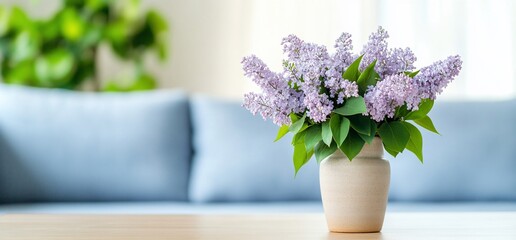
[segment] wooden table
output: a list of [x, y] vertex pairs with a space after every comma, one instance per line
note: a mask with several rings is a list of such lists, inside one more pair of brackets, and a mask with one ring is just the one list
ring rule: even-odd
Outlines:
[[148, 239], [152, 240], [169, 239], [236, 239], [241, 240], [264, 239], [279, 239], [283, 240], [292, 239], [367, 239], [398, 240], [409, 239], [413, 240], [428, 239], [434, 240], [441, 239], [487, 239], [491, 240], [500, 239], [516, 240], [516, 212], [485, 212], [481, 213], [388, 213], [381, 233], [355, 234], [329, 233], [326, 227], [324, 216], [320, 214], [258, 215], [102, 215], [0, 215], [0, 240], [27, 240], [36, 239], [47, 240], [104, 239], [117, 240]]

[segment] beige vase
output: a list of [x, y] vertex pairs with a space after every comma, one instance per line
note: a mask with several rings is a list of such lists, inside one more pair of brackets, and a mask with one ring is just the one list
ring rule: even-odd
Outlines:
[[333, 232], [379, 232], [382, 228], [387, 202], [390, 180], [390, 163], [382, 158], [383, 154], [383, 148], [381, 139], [376, 137], [371, 144], [366, 144], [360, 153], [350, 162], [348, 158], [339, 150], [322, 161], [320, 165], [320, 180], [322, 200], [329, 230]]

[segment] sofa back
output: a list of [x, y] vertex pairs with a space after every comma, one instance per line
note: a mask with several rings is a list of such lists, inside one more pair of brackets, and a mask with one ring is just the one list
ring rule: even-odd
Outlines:
[[176, 91], [159, 91], [140, 93], [90, 93], [8, 86], [0, 86], [0, 202], [7, 203], [22, 202], [75, 201], [186, 200], [191, 151], [189, 110], [186, 94]]
[[[409, 151], [402, 153], [395, 159], [386, 153], [384, 157], [390, 161], [392, 169], [390, 195], [390, 201], [516, 201], [516, 123], [516, 100], [489, 102], [454, 102], [438, 101], [430, 114], [441, 135], [433, 134], [423, 129], [424, 165]], [[287, 135], [277, 143], [273, 143], [278, 127], [271, 123], [263, 121], [260, 116], [253, 116], [236, 102], [228, 102], [206, 97], [192, 98], [193, 143], [196, 154], [193, 159], [190, 192], [191, 200], [200, 202], [221, 201], [255, 201], [316, 200], [320, 199], [318, 180], [318, 167], [314, 160], [302, 168], [295, 178], [291, 159], [293, 150], [290, 144], [291, 134]]]
[[419, 163], [410, 152], [405, 153], [394, 159], [390, 158], [392, 167], [391, 200], [408, 201], [516, 201], [516, 123], [516, 100], [508, 101], [476, 102], [453, 102], [437, 101], [430, 115], [441, 135], [434, 134], [423, 130], [424, 164]]
[[[318, 166], [313, 159], [294, 177], [290, 134], [274, 144], [277, 126], [247, 112], [239, 103], [202, 96], [188, 97], [183, 92], [166, 90], [136, 93], [81, 93], [62, 90], [36, 89], [22, 87], [0, 86], [0, 203], [56, 201], [136, 201], [149, 200], [214, 202], [319, 200]], [[391, 162], [392, 174], [390, 201], [516, 201], [516, 125], [516, 100], [497, 102], [438, 102], [430, 114], [442, 136], [423, 131], [425, 164], [421, 164], [409, 151], [395, 159], [386, 155]]]

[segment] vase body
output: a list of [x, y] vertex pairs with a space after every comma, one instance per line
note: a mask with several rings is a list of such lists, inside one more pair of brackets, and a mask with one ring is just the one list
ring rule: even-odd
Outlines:
[[320, 165], [320, 180], [322, 201], [329, 230], [333, 232], [379, 232], [382, 227], [386, 209], [390, 180], [390, 166], [389, 162], [383, 159], [383, 146], [380, 138], [376, 137], [371, 144], [365, 144], [361, 152], [351, 161], [338, 149], [335, 153], [322, 161]]

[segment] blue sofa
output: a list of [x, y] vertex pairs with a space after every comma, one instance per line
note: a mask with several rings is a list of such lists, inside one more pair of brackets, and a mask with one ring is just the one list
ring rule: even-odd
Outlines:
[[[273, 144], [277, 127], [247, 112], [239, 103], [202, 96], [189, 96], [183, 92], [171, 90], [131, 93], [91, 93], [1, 85], [0, 90], [0, 213], [50, 212], [57, 213], [251, 213], [278, 212], [321, 212], [317, 164], [312, 160], [295, 178], [291, 161], [292, 150], [289, 137]], [[421, 164], [409, 151], [394, 159], [386, 155], [391, 162], [392, 172], [389, 211], [447, 211], [516, 210], [516, 100], [498, 102], [437, 102], [431, 115], [442, 136], [424, 133], [425, 163]]]

